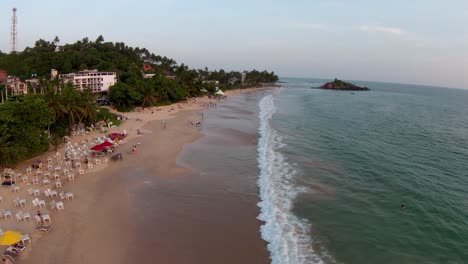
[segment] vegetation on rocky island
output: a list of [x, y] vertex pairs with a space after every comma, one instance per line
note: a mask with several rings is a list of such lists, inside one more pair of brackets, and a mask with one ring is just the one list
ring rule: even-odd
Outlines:
[[365, 87], [361, 87], [354, 84], [342, 81], [335, 78], [336, 79], [332, 82], [327, 83], [320, 87], [320, 88], [325, 89], [336, 90], [340, 90], [359, 91], [365, 91], [370, 90], [369, 88]]

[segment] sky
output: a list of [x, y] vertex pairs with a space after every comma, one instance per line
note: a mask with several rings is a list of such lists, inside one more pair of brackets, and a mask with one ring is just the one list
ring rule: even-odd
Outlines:
[[93, 40], [102, 34], [106, 41], [123, 42], [130, 46], [144, 47], [154, 53], [169, 57], [194, 68], [237, 70], [255, 69], [273, 71], [282, 77], [339, 78], [347, 80], [362, 80], [421, 84], [468, 89], [468, 0], [394, 0], [388, 1], [366, 0], [241, 0], [224, 1], [220, 0], [199, 0], [195, 1], [167, 0], [130, 1], [126, 0], [73, 1], [65, 0], [0, 0], [0, 51], [9, 52], [12, 7], [18, 8], [18, 46], [21, 51], [27, 46], [33, 46], [37, 39], [51, 40], [57, 35], [62, 43], [71, 43], [86, 36]]

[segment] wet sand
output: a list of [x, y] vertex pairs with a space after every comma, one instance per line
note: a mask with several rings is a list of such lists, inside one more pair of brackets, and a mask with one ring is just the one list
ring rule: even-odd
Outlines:
[[[177, 165], [176, 158], [184, 144], [192, 142], [201, 137], [199, 130], [187, 123], [200, 119], [197, 111], [180, 111], [174, 119], [168, 120], [167, 129], [162, 129], [159, 121], [153, 121], [144, 127], [144, 135], [135, 137], [120, 149], [124, 154], [124, 159], [95, 174], [82, 176], [92, 178], [78, 181], [68, 188], [78, 199], [66, 208], [66, 212], [54, 215], [54, 230], [43, 237], [31, 246], [33, 250], [25, 253], [20, 259], [21, 263], [126, 263], [134, 262], [145, 263], [269, 263], [265, 242], [260, 239], [257, 202], [258, 196], [254, 192], [246, 199], [239, 200], [239, 196], [216, 187], [216, 182], [211, 178], [204, 178], [200, 173]], [[131, 144], [137, 144], [138, 149], [136, 154], [131, 153]]]
[[[261, 240], [259, 230], [260, 222], [256, 219], [258, 212], [256, 205], [259, 196], [254, 195], [248, 204], [239, 199], [237, 194], [228, 192], [217, 182], [223, 180], [224, 175], [218, 174], [219, 178], [215, 179], [204, 177], [203, 173], [192, 171], [181, 172], [177, 171], [170, 172], [166, 171], [175, 164], [168, 166], [163, 164], [147, 167], [138, 173], [139, 181], [143, 183], [133, 190], [130, 199], [130, 210], [134, 215], [144, 212], [144, 216], [138, 217], [129, 223], [129, 229], [132, 234], [143, 234], [143, 236], [133, 236], [129, 248], [129, 261], [144, 262], [153, 259], [161, 263], [269, 263], [265, 242]], [[137, 162], [142, 166], [157, 161], [167, 153], [154, 153]], [[156, 141], [146, 140], [141, 143], [156, 148], [160, 145]], [[190, 155], [204, 155], [203, 152], [191, 152]], [[167, 131], [157, 131], [158, 137]], [[143, 244], [149, 247], [139, 247]]]

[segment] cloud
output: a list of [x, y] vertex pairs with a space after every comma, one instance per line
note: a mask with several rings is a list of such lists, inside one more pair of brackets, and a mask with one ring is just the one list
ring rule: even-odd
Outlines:
[[361, 25], [361, 26], [354, 28], [357, 30], [362, 32], [373, 33], [385, 33], [390, 34], [401, 35], [406, 34], [406, 30], [405, 32], [403, 29], [395, 27], [376, 26], [368, 25]]
[[290, 23], [292, 24], [287, 24], [286, 27], [290, 29], [311, 30], [327, 30], [328, 28], [326, 25], [317, 23]]

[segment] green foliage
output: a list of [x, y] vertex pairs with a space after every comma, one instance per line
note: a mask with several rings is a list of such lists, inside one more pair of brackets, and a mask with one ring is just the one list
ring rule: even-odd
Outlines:
[[335, 78], [333, 82], [333, 85], [338, 88], [348, 86], [349, 84], [336, 78]]
[[130, 112], [134, 110], [134, 106], [117, 106], [116, 109], [117, 111], [122, 112]]
[[110, 121], [114, 119], [115, 118], [115, 114], [111, 113], [108, 108], [99, 108], [98, 111], [98, 116], [99, 120]]
[[118, 83], [114, 85], [110, 88], [109, 95], [109, 100], [117, 107], [133, 107], [140, 99], [140, 94], [132, 87], [122, 82], [118, 82]]
[[104, 42], [104, 37], [100, 36], [94, 41], [90, 41], [87, 37], [72, 44], [67, 44], [63, 46], [63, 51], [58, 52], [54, 52], [58, 38], [52, 41], [38, 40], [33, 47], [27, 47], [23, 52], [19, 52], [8, 54], [0, 54], [0, 69], [7, 69], [9, 74], [25, 79], [34, 74], [41, 76], [49, 76], [51, 67], [55, 69], [60, 73], [68, 73], [85, 69], [98, 69], [104, 71], [116, 71], [123, 81], [130, 83], [136, 79], [142, 79], [141, 72], [141, 68], [144, 62], [158, 64], [156, 68], [158, 72], [166, 71], [172, 74], [175, 61], [170, 59], [152, 54], [145, 49], [129, 47], [120, 42]]
[[2, 125], [0, 128], [0, 166], [10, 166], [16, 163], [19, 157], [18, 153], [16, 148], [11, 147], [11, 142], [9, 133], [8, 135], [6, 125]]
[[204, 89], [208, 91], [208, 93], [213, 94], [217, 91], [216, 89], [216, 85], [213, 83], [204, 83], [203, 86]]
[[62, 140], [62, 137], [61, 137], [57, 135], [53, 135], [50, 139], [50, 142], [52, 146], [53, 146], [55, 151], [58, 149], [61, 144]]
[[[111, 122], [115, 125], [118, 126], [121, 124], [121, 120], [117, 120], [117, 115], [113, 113], [110, 112], [109, 109], [105, 108], [100, 108], [98, 111], [98, 119], [107, 122]], [[122, 111], [120, 112], [125, 112], [123, 111]]]
[[1, 156], [4, 158], [0, 160], [1, 165], [9, 165], [14, 163], [21, 159], [30, 157], [47, 150], [49, 145], [49, 140], [46, 133], [46, 129], [53, 121], [52, 109], [49, 109], [44, 99], [32, 96], [26, 96], [22, 102], [13, 102], [9, 101], [0, 105], [0, 130], [1, 134], [0, 139]]
[[98, 117], [97, 108], [94, 97], [90, 90], [80, 91], [76, 90], [72, 85], [60, 83], [55, 80], [46, 81], [42, 80], [40, 90], [44, 93], [31, 93], [25, 96], [10, 97], [8, 101], [0, 105], [0, 159], [0, 164], [5, 166], [14, 164], [20, 160], [28, 158], [48, 150], [50, 144], [55, 147], [59, 146], [62, 137], [69, 134], [70, 130], [80, 123], [91, 124], [97, 121]]

